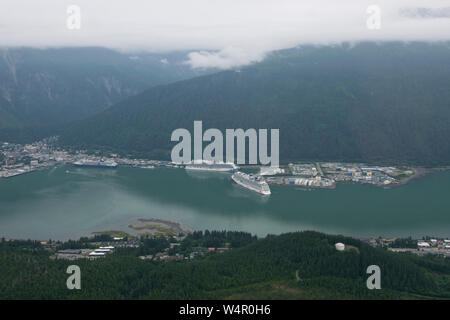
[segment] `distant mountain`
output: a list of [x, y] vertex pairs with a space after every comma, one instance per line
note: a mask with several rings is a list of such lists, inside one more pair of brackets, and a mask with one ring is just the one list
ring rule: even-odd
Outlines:
[[193, 120], [203, 120], [203, 128], [280, 128], [280, 161], [305, 160], [386, 161], [406, 162], [418, 164], [448, 164], [450, 160], [450, 47], [448, 43], [427, 44], [423, 43], [362, 43], [354, 46], [347, 45], [314, 47], [307, 46], [275, 53], [263, 62], [238, 70], [227, 71], [149, 89], [67, 129], [61, 137], [61, 142], [67, 145], [130, 152], [151, 157], [168, 158], [173, 145], [170, 141], [171, 132], [178, 127], [192, 130]]
[[95, 114], [125, 98], [136, 94], [152, 86], [190, 78], [204, 73], [204, 71], [195, 71], [183, 63], [186, 58], [186, 52], [159, 54], [154, 53], [128, 54], [102, 48], [71, 48], [51, 49], [9, 48], [0, 50], [0, 140], [21, 140], [29, 138], [38, 133], [45, 134], [60, 126]]

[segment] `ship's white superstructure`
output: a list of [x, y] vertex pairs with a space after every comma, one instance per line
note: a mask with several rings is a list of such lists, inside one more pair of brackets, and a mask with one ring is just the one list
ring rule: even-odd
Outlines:
[[270, 195], [271, 193], [270, 189], [268, 184], [263, 177], [256, 175], [252, 175], [241, 172], [238, 171], [232, 175], [232, 179], [238, 184], [244, 187], [263, 195]]
[[115, 168], [119, 165], [114, 161], [112, 160], [96, 159], [83, 159], [76, 161], [73, 163], [75, 166], [84, 167], [88, 167], [107, 168]]
[[195, 160], [186, 165], [185, 168], [186, 170], [201, 171], [211, 171], [228, 172], [232, 172], [238, 169], [238, 168], [234, 163], [216, 162], [208, 160]]

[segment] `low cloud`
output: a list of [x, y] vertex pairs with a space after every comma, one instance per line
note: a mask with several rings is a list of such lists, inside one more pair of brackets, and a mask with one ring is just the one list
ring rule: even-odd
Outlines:
[[[450, 41], [450, 23], [448, 7], [449, 0], [348, 0], [344, 1], [328, 0], [301, 1], [297, 0], [244, 0], [240, 1], [222, 0], [126, 0], [0, 0], [0, 47], [23, 46], [35, 47], [100, 46], [129, 52], [146, 51], [192, 51], [186, 62], [194, 68], [216, 68], [223, 69], [239, 66], [262, 60], [266, 52], [307, 44], [327, 45], [343, 42], [374, 41]], [[366, 26], [371, 13], [366, 10], [373, 5], [379, 7], [381, 14], [380, 28], [372, 30]], [[67, 27], [70, 14], [66, 9], [74, 4], [80, 8], [80, 28], [71, 29]]]
[[264, 60], [265, 53], [260, 51], [251, 50], [235, 47], [228, 47], [217, 52], [201, 51], [192, 52], [188, 54], [188, 59], [185, 63], [190, 65], [193, 68], [208, 68], [227, 69], [235, 67], [239, 67]]
[[450, 18], [450, 7], [438, 8], [426, 8], [420, 7], [422, 8], [403, 8], [399, 11], [401, 15], [406, 17], [413, 18], [425, 18], [429, 19], [438, 18]]

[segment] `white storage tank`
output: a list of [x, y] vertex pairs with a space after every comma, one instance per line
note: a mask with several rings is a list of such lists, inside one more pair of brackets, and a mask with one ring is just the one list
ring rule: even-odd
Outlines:
[[335, 246], [336, 250], [340, 251], [344, 251], [345, 249], [345, 245], [342, 243], [336, 243]]

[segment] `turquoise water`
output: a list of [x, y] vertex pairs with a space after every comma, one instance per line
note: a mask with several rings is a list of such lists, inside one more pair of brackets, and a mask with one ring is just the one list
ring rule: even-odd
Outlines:
[[120, 168], [115, 170], [79, 168], [67, 166], [32, 173], [0, 181], [0, 236], [9, 238], [60, 239], [77, 238], [95, 231], [110, 230], [130, 231], [127, 226], [140, 218], [153, 217], [180, 222], [191, 229], [245, 230], [263, 236], [269, 233], [276, 234], [289, 231], [312, 230], [356, 236], [407, 236], [420, 237], [425, 235], [450, 236], [450, 172], [441, 172], [415, 181], [405, 186], [389, 189], [353, 184], [338, 184], [336, 190], [307, 190], [291, 187], [273, 186], [271, 197], [264, 197], [233, 184], [228, 174], [188, 173], [181, 169], [158, 168], [153, 169]]

